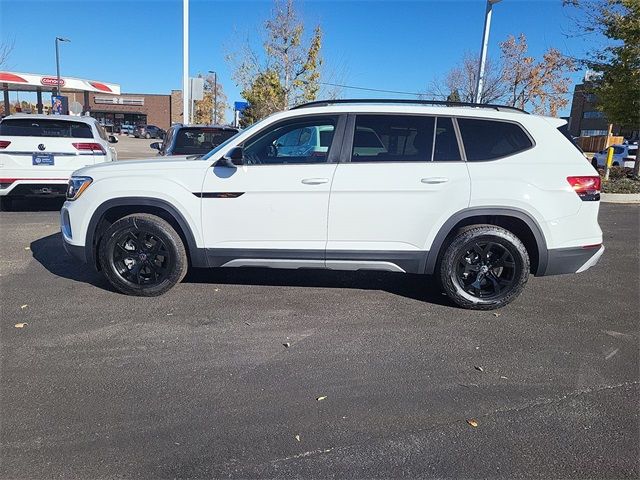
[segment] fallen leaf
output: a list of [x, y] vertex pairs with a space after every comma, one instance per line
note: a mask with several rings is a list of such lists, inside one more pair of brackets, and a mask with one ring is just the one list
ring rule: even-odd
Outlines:
[[481, 372], [484, 372], [484, 369], [480, 366], [474, 366], [475, 369]]
[[322, 401], [326, 399], [328, 397], [326, 396], [320, 396], [315, 399], [318, 401]]
[[215, 288], [214, 291], [214, 292], [218, 292], [219, 290], [219, 288]]
[[168, 313], [165, 315], [169, 316], [173, 316], [173, 313]]
[[246, 323], [244, 324], [250, 326], [251, 324], [250, 323], [245, 321], [244, 323]]
[[28, 304], [25, 304], [20, 307], [22, 310], [23, 310], [28, 307]]
[[500, 376], [501, 379], [508, 379], [508, 377], [504, 376]]
[[300, 435], [295, 435], [295, 439], [299, 442], [300, 442]]
[[469, 419], [465, 421], [471, 426], [475, 428], [478, 427], [478, 421], [475, 419]]
[[16, 325], [15, 323], [15, 328], [17, 328], [21, 329], [28, 325], [28, 323], [17, 323]]
[[501, 313], [495, 312], [493, 313], [494, 317], [497, 317], [501, 316]]
[[30, 247], [25, 247], [24, 249], [28, 251], [29, 249], [30, 251]]
[[286, 342], [288, 343], [283, 343], [283, 345], [285, 348], [289, 348], [290, 347], [290, 343]]

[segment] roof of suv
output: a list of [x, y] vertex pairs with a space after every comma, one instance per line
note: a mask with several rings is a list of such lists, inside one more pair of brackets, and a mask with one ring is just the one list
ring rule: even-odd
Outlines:
[[95, 118], [87, 116], [59, 115], [38, 114], [18, 113], [3, 117], [2, 120], [23, 119], [44, 119], [53, 120], [68, 121], [79, 122], [88, 124], [92, 124], [96, 122]]

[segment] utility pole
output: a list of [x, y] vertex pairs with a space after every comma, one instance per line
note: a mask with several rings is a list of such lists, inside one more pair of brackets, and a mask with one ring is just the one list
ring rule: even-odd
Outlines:
[[190, 120], [191, 97], [190, 92], [189, 65], [189, 0], [183, 0], [183, 121], [186, 125]]
[[500, 2], [502, 0], [487, 0], [482, 42], [481, 47], [481, 52], [477, 79], [475, 103], [481, 103], [486, 59], [489, 37], [492, 13], [492, 6], [495, 4]]
[[213, 117], [212, 120], [212, 124], [216, 124], [217, 114], [217, 73], [214, 71], [209, 70], [208, 73], [213, 73], [214, 75], [213, 99], [212, 112]]
[[61, 83], [60, 73], [59, 52], [59, 42], [70, 42], [70, 40], [65, 38], [60, 37], [56, 37], [55, 40], [56, 67], [57, 75], [57, 80], [55, 92], [55, 95], [59, 97], [61, 90], [60, 82]]

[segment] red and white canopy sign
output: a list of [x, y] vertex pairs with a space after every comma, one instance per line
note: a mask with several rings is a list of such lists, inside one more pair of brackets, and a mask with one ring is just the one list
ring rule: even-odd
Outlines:
[[[0, 86], [4, 87], [5, 83], [10, 90], [32, 91], [36, 91], [38, 87], [46, 91], [55, 88], [58, 82], [56, 76], [11, 72], [0, 72]], [[82, 92], [87, 91], [118, 95], [120, 94], [120, 85], [112, 83], [69, 77], [60, 77], [60, 87], [63, 92]]]

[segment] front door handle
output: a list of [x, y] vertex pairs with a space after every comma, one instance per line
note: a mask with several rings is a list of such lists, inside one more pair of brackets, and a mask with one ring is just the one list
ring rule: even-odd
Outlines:
[[440, 184], [445, 183], [449, 181], [449, 179], [445, 177], [427, 177], [421, 179], [421, 183], [428, 184]]
[[325, 178], [307, 178], [300, 181], [304, 184], [309, 185], [314, 185], [325, 184], [329, 182], [329, 179]]

